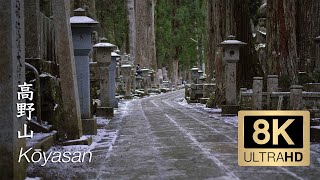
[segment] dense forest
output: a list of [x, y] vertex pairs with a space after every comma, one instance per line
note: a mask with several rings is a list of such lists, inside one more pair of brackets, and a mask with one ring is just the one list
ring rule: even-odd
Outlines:
[[251, 87], [253, 76], [260, 76], [265, 77], [270, 74], [279, 74], [281, 88], [286, 89], [292, 84], [299, 84], [306, 80], [313, 82], [319, 82], [320, 50], [314, 39], [320, 35], [320, 0], [297, 0], [283, 1], [249, 0], [129, 0], [72, 0], [72, 8], [81, 7], [87, 10], [89, 16], [95, 18], [101, 23], [98, 31], [100, 36], [105, 36], [110, 42], [115, 44], [124, 52], [130, 53], [133, 61], [141, 66], [155, 69], [165, 67], [169, 70], [169, 77], [174, 84], [180, 77], [188, 79], [188, 70], [195, 65], [206, 72], [208, 82], [216, 81], [219, 90], [223, 92], [224, 84], [222, 53], [223, 49], [217, 46], [230, 35], [235, 35], [237, 39], [247, 43], [246, 47], [241, 48], [238, 66], [237, 87]]

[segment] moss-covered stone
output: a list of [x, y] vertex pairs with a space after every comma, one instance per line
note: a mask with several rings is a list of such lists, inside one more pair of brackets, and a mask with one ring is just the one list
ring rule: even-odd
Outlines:
[[43, 74], [40, 76], [41, 88], [41, 100], [42, 114], [41, 112], [42, 119], [48, 122], [53, 125], [53, 128], [58, 130], [59, 128], [63, 123], [63, 107], [62, 98], [59, 79], [49, 74]]

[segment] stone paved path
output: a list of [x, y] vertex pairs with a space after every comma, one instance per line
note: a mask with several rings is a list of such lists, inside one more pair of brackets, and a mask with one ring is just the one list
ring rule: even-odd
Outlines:
[[[70, 173], [63, 176], [72, 179], [190, 179], [308, 179], [319, 179], [320, 175], [320, 152], [318, 144], [312, 145], [311, 158], [311, 163], [310, 167], [239, 167], [237, 161], [237, 123], [230, 123], [228, 119], [212, 112], [208, 112], [187, 106], [183, 105], [177, 101], [183, 99], [183, 91], [182, 90], [137, 100], [128, 101], [120, 106], [119, 111], [109, 124], [103, 127], [103, 130], [107, 129], [110, 133], [99, 141], [95, 149], [92, 150], [93, 154], [93, 162], [86, 165], [66, 167]], [[58, 178], [62, 177], [56, 174], [51, 174]]]
[[143, 99], [131, 101], [127, 106], [127, 111], [122, 120], [119, 131], [119, 136], [111, 152], [106, 160], [103, 159], [104, 154], [97, 157], [101, 162], [96, 165], [101, 169], [93, 178], [110, 179], [317, 179], [320, 175], [319, 149], [312, 150], [312, 163], [310, 167], [239, 167], [237, 163], [237, 125], [231, 124], [224, 120], [217, 114], [211, 114], [181, 105], [176, 100], [183, 97], [183, 90], [169, 93]]

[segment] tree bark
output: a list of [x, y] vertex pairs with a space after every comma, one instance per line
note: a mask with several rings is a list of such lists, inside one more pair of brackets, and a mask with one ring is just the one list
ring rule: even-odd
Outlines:
[[135, 62], [136, 64], [140, 64], [142, 67], [153, 68], [155, 69], [157, 65], [156, 61], [155, 50], [155, 43], [154, 20], [154, 0], [135, 0], [135, 13], [136, 35], [136, 47]]
[[[209, 13], [208, 21], [209, 19], [208, 27], [209, 25], [208, 38], [209, 36], [208, 49], [208, 81], [214, 78], [217, 85], [217, 89], [215, 93], [215, 105], [221, 105], [224, 101], [225, 97], [224, 92], [224, 85], [223, 81], [224, 77], [224, 68], [222, 58], [222, 48], [217, 46], [225, 39], [226, 35], [226, 20], [225, 22], [226, 14], [226, 5], [224, 0], [214, 0], [208, 2], [209, 4], [208, 15]], [[214, 69], [215, 73], [212, 73]]]
[[249, 5], [250, 1], [248, 0], [236, 0], [234, 6], [233, 5], [234, 10], [230, 10], [233, 12], [234, 27], [230, 26], [230, 32], [236, 31], [235, 35], [237, 39], [243, 42], [245, 42], [248, 44], [244, 47], [240, 47], [240, 59], [237, 65], [237, 89], [240, 89], [242, 87], [252, 87], [253, 77], [262, 75], [262, 68], [258, 63], [259, 61], [257, 56], [257, 52], [255, 50], [252, 33], [250, 19]]
[[298, 84], [298, 70], [296, 30], [296, 0], [280, 0], [278, 1], [268, 1], [267, 6], [267, 54], [269, 65], [269, 74], [275, 74], [279, 75], [279, 81], [280, 87], [287, 91], [291, 84]]
[[133, 0], [127, 0], [128, 15], [129, 27], [129, 34], [128, 32], [129, 39], [128, 37], [129, 45], [129, 52], [134, 63], [136, 59], [136, 31], [135, 14], [135, 1]]
[[299, 71], [304, 71], [310, 73], [316, 70], [320, 71], [320, 47], [314, 42], [314, 38], [320, 35], [320, 0], [298, 0], [297, 3], [297, 43], [298, 41], [297, 48], [299, 60]]

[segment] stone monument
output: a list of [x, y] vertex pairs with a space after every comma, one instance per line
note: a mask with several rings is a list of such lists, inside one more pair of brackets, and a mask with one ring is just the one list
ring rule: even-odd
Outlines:
[[[93, 46], [96, 51], [96, 60], [98, 63], [100, 74], [100, 95], [101, 107], [97, 107], [97, 116], [112, 117], [113, 115], [113, 109], [111, 106], [111, 101], [112, 97], [115, 98], [115, 92], [114, 88], [109, 87], [112, 86], [116, 87], [115, 86], [115, 62], [112, 64], [111, 52], [113, 51], [116, 46], [107, 42], [105, 38], [102, 38], [100, 43], [98, 43]], [[109, 70], [111, 65], [113, 65], [111, 68], [113, 69], [111, 76], [111, 78]], [[114, 79], [113, 81], [110, 81], [110, 78]], [[113, 91], [113, 93], [111, 93], [111, 88]]]
[[240, 106], [238, 105], [237, 104], [236, 75], [237, 71], [236, 70], [236, 64], [239, 60], [239, 56], [240, 52], [239, 50], [240, 46], [242, 46], [246, 45], [246, 43], [239, 41], [235, 39], [235, 36], [230, 35], [227, 40], [223, 41], [219, 46], [220, 46], [224, 48], [224, 54], [223, 59], [226, 63], [225, 70], [225, 75], [226, 79], [225, 80], [226, 87], [225, 91], [226, 103], [227, 104], [222, 106], [222, 114], [227, 115], [237, 115], [239, 110], [240, 110]]
[[115, 96], [116, 88], [116, 83], [117, 65], [118, 60], [119, 62], [120, 56], [118, 53], [114, 52], [112, 52], [111, 55], [111, 64], [109, 66], [109, 84], [110, 84], [109, 88], [110, 100], [109, 98], [110, 107], [117, 108], [118, 108], [118, 101]]
[[70, 23], [71, 23], [73, 44], [74, 50], [76, 69], [77, 83], [79, 96], [80, 108], [81, 115], [84, 131], [91, 134], [96, 134], [96, 120], [92, 118], [91, 110], [90, 91], [90, 76], [89, 59], [89, 55], [92, 50], [92, 37], [91, 39], [92, 28], [98, 24], [98, 22], [84, 15], [86, 10], [79, 8], [74, 11], [74, 16], [70, 18]]
[[17, 108], [18, 98], [17, 100], [18, 85], [25, 83], [25, 60], [24, 17], [24, 1], [20, 0], [0, 0], [1, 7], [0, 8], [0, 47], [1, 51], [0, 58], [0, 70], [1, 74], [0, 79], [0, 125], [1, 129], [0, 134], [0, 171], [1, 179], [12, 179], [23, 180], [25, 179], [26, 171], [25, 163], [18, 163], [20, 149], [25, 147], [25, 139], [18, 139], [17, 134], [18, 131], [22, 131], [25, 120], [25, 116], [17, 119]]

